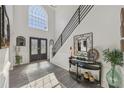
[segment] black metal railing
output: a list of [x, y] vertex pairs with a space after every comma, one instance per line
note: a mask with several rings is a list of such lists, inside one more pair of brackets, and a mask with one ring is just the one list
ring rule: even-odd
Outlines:
[[65, 42], [67, 39], [75, 29], [85, 17], [93, 7], [93, 5], [80, 5], [70, 20], [66, 26], [63, 31], [54, 45], [52, 50], [53, 52], [53, 57]]

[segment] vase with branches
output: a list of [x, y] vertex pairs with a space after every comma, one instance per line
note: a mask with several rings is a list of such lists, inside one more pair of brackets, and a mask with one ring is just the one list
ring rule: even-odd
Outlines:
[[111, 63], [111, 67], [112, 67], [110, 71], [108, 72], [106, 76], [109, 86], [110, 87], [120, 87], [121, 83], [120, 85], [121, 81], [121, 78], [120, 73], [117, 72], [115, 68], [117, 64], [118, 65], [122, 65], [123, 58], [123, 54], [119, 49], [115, 49], [111, 50], [109, 49], [107, 49], [103, 51], [104, 61], [106, 62], [110, 62]]

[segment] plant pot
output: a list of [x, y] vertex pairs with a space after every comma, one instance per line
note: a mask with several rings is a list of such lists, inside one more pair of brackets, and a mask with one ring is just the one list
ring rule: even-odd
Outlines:
[[22, 59], [22, 57], [20, 56], [16, 56], [16, 64], [20, 65], [19, 64], [21, 63]]
[[112, 67], [108, 73], [107, 73], [106, 77], [108, 84], [110, 88], [117, 88], [121, 87], [121, 82], [122, 82], [120, 73], [118, 72], [115, 66], [112, 66]]

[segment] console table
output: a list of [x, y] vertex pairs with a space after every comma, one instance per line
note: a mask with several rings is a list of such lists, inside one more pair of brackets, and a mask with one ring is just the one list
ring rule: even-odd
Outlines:
[[79, 77], [79, 73], [78, 68], [81, 68], [91, 70], [98, 70], [99, 72], [99, 78], [98, 82], [101, 86], [101, 80], [102, 70], [102, 66], [100, 62], [96, 62], [89, 60], [84, 59], [86, 58], [71, 57], [69, 57], [69, 73], [70, 71], [71, 65], [77, 66], [76, 67], [76, 76], [77, 80], [78, 80], [80, 76]]

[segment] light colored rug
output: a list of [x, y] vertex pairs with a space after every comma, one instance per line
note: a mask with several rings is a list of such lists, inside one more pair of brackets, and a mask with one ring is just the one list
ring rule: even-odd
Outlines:
[[57, 79], [54, 73], [51, 73], [41, 78], [31, 82], [28, 84], [21, 87], [22, 88], [63, 88], [63, 86]]

